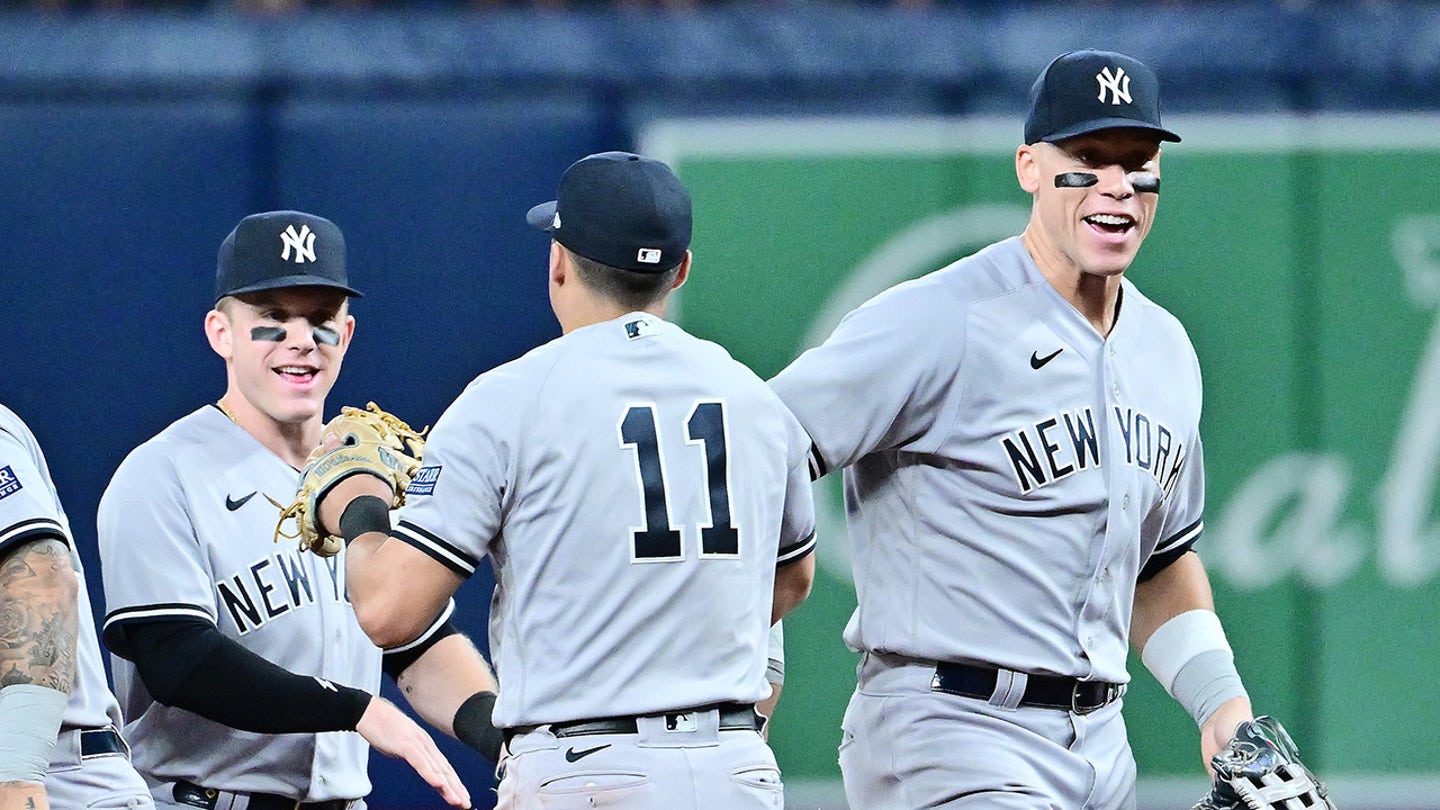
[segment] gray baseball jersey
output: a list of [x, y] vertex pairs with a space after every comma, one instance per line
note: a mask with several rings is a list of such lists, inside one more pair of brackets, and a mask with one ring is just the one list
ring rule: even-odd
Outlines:
[[652, 315], [633, 314], [576, 330], [477, 378], [437, 421], [396, 534], [465, 577], [489, 554], [495, 562], [497, 585], [491, 611], [491, 643], [501, 689], [494, 722], [508, 728], [608, 716], [651, 714], [730, 701], [755, 703], [769, 693], [764, 674], [775, 564], [807, 554], [813, 546], [813, 510], [806, 466], [807, 441], [799, 425], [762, 381], [718, 347]]
[[76, 678], [62, 721], [61, 732], [76, 729], [97, 729], [120, 725], [119, 707], [107, 684], [80, 557], [75, 549], [69, 526], [40, 448], [34, 436], [20, 418], [6, 407], [0, 405], [0, 555], [26, 541], [45, 536], [61, 536], [69, 547], [72, 563], [80, 580]]
[[859, 607], [845, 631], [851, 647], [933, 661], [982, 662], [1024, 672], [1124, 682], [1129, 622], [1137, 577], [1145, 564], [1183, 553], [1202, 531], [1203, 477], [1200, 437], [1201, 378], [1192, 346], [1178, 321], [1124, 280], [1118, 321], [1106, 339], [1045, 280], [1018, 238], [1011, 238], [917, 280], [898, 285], [850, 313], [823, 345], [805, 353], [772, 381], [772, 386], [808, 430], [818, 471], [843, 467]]
[[[249, 650], [289, 670], [372, 692], [379, 690], [382, 656], [358, 625], [345, 593], [344, 555], [325, 559], [272, 540], [280, 504], [292, 500], [299, 473], [209, 404], [184, 417], [133, 451], [117, 470], [100, 503], [98, 526], [107, 604], [106, 635], [123, 623], [170, 618], [199, 619], [214, 623], [221, 633]], [[214, 789], [299, 796], [306, 801], [360, 798], [369, 792], [367, 743], [355, 732], [269, 735], [236, 730], [152, 699], [130, 662], [116, 656], [111, 660], [137, 768], [157, 783], [183, 779]]]

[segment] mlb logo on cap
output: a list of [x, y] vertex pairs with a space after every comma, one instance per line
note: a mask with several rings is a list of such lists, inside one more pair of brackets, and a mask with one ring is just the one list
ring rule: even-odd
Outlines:
[[692, 234], [692, 206], [689, 194], [666, 163], [627, 152], [606, 152], [588, 156], [572, 164], [562, 176], [557, 199], [535, 206], [526, 215], [531, 226], [550, 231], [554, 239], [573, 253], [608, 266], [641, 273], [660, 273], [675, 267], [684, 259]]

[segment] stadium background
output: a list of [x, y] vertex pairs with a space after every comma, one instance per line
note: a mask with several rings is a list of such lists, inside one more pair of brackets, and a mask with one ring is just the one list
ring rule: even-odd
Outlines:
[[[1132, 277], [1188, 325], [1207, 375], [1206, 456], [1211, 495], [1203, 552], [1256, 706], [1283, 718], [1347, 810], [1440, 808], [1440, 704], [1425, 695], [1440, 649], [1435, 627], [1440, 544], [1433, 508], [1440, 465], [1440, 346], [1435, 317], [1440, 292], [1440, 8], [1424, 3], [989, 3], [916, 5], [785, 3], [660, 8], [634, 4], [557, 7], [318, 9], [265, 17], [229, 9], [39, 13], [11, 2], [0, 15], [0, 294], [8, 337], [0, 359], [0, 399], [27, 419], [45, 448], [89, 568], [92, 598], [102, 605], [94, 549], [94, 506], [115, 467], [131, 447], [223, 390], [223, 373], [201, 333], [218, 243], [243, 214], [285, 206], [330, 216], [347, 234], [360, 329], [331, 406], [376, 399], [415, 423], [431, 422], [472, 376], [558, 334], [544, 295], [544, 237], [523, 226], [526, 206], [551, 197], [560, 172], [577, 156], [608, 148], [640, 148], [671, 160], [695, 192], [697, 273], [680, 301], [680, 321], [770, 375], [868, 293], [1021, 228], [1026, 204], [1009, 168], [1030, 81], [1052, 55], [1080, 46], [1126, 50], [1161, 73], [1167, 112], [1187, 141], [1166, 150], [1163, 212]], [[795, 808], [840, 807], [833, 750], [854, 664], [838, 635], [852, 602], [833, 487], [821, 486], [828, 530], [817, 593], [789, 624], [789, 679], [774, 738]], [[1192, 725], [1139, 667], [1127, 706], [1147, 810], [1187, 806], [1203, 787]], [[396, 762], [375, 760], [372, 808], [438, 807], [432, 793]], [[483, 644], [488, 580], [461, 592], [465, 626]], [[483, 807], [491, 777], [477, 755], [445, 745]]]

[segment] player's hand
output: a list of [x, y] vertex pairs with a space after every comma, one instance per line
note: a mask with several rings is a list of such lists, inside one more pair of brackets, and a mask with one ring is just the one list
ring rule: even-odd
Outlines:
[[372, 698], [357, 727], [357, 731], [379, 752], [388, 756], [404, 759], [426, 782], [436, 789], [447, 803], [458, 808], [471, 808], [470, 795], [453, 768], [428, 734], [399, 709], [388, 701], [377, 696]]
[[1242, 722], [1254, 719], [1252, 708], [1248, 697], [1240, 696], [1225, 702], [1205, 720], [1200, 729], [1202, 756], [1208, 776], [1213, 780], [1214, 772], [1211, 763], [1211, 758], [1227, 745], [1234, 736], [1238, 725]]

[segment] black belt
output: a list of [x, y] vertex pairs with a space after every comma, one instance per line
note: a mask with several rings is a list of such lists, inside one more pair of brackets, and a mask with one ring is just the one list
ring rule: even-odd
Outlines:
[[[352, 800], [339, 799], [304, 803], [280, 795], [259, 793], [242, 793], [238, 792], [234, 795], [248, 797], [248, 810], [345, 810]], [[183, 805], [213, 810], [222, 791], [205, 788], [184, 780], [174, 783], [173, 796], [176, 802]]]
[[[1088, 714], [1119, 699], [1125, 691], [1124, 685], [1097, 681], [1083, 681], [1066, 677], [1030, 674], [1018, 705], [1066, 710], [1079, 714]], [[988, 701], [995, 694], [1000, 671], [987, 667], [941, 662], [936, 667], [936, 673], [932, 689]]]
[[[753, 704], [725, 703], [717, 705], [650, 716], [662, 716], [669, 729], [677, 728], [680, 716], [712, 710], [719, 710], [719, 730], [760, 730], [762, 720], [755, 710]], [[628, 716], [549, 724], [549, 728], [555, 737], [560, 738], [600, 735], [638, 733], [638, 716]], [[534, 726], [505, 730], [505, 737], [507, 742], [517, 734], [533, 730]]]
[[115, 754], [129, 757], [129, 748], [119, 733], [113, 727], [104, 729], [84, 730], [80, 731], [80, 753], [82, 758]]

